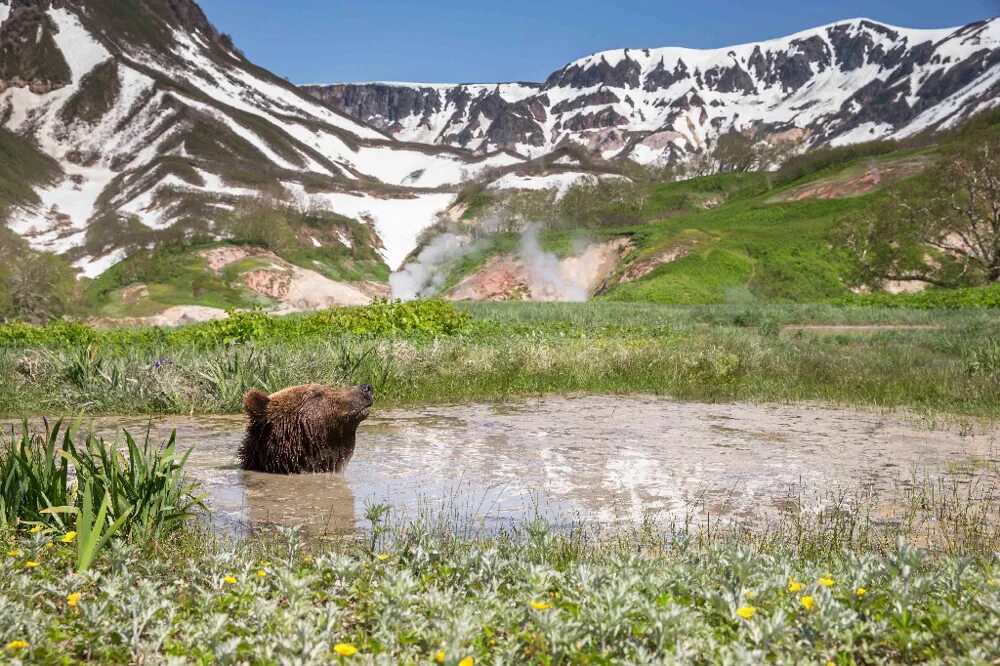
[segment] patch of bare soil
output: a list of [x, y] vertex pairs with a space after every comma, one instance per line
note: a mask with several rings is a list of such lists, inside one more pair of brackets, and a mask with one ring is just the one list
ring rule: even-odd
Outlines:
[[558, 301], [584, 300], [598, 292], [614, 272], [628, 244], [627, 239], [619, 239], [608, 242], [590, 244], [581, 253], [561, 260], [554, 266], [543, 271], [536, 265], [526, 264], [522, 258], [508, 254], [492, 257], [480, 270], [464, 279], [445, 296], [448, 300], [492, 301], [528, 300], [553, 302]]
[[449, 300], [458, 301], [494, 301], [529, 300], [530, 293], [529, 280], [526, 268], [514, 255], [500, 255], [491, 258], [480, 270], [464, 279], [445, 297]]
[[384, 285], [381, 291], [374, 282], [358, 286], [332, 280], [315, 271], [292, 265], [272, 252], [263, 250], [249, 251], [243, 248], [221, 247], [202, 252], [210, 268], [217, 272], [226, 266], [249, 256], [266, 259], [271, 266], [244, 273], [241, 278], [245, 286], [255, 293], [277, 302], [276, 312], [283, 313], [343, 306], [366, 305], [376, 297], [388, 295], [388, 286]]
[[288, 293], [292, 275], [279, 267], [274, 270], [264, 269], [246, 273], [242, 277], [244, 283], [251, 291], [271, 299], [281, 301]]
[[223, 309], [194, 305], [181, 305], [171, 307], [156, 315], [143, 317], [108, 317], [104, 316], [88, 318], [84, 323], [95, 328], [135, 327], [160, 326], [170, 327], [227, 318], [228, 314]]
[[694, 249], [695, 244], [672, 247], [652, 256], [632, 263], [621, 276], [618, 283], [625, 283], [642, 278], [649, 274], [661, 265], [677, 260], [686, 256]]
[[781, 201], [799, 201], [811, 199], [828, 199], [860, 196], [871, 192], [885, 185], [919, 174], [927, 168], [927, 163], [923, 158], [870, 166], [863, 174], [852, 177], [824, 180], [795, 188], [777, 197]]
[[445, 218], [452, 222], [459, 222], [469, 207], [469, 203], [457, 203], [449, 207], [445, 212]]
[[121, 302], [128, 304], [133, 304], [149, 296], [149, 288], [144, 284], [137, 284], [124, 288], [121, 293]]
[[[606, 284], [609, 277], [613, 274], [621, 260], [629, 243], [627, 239], [618, 239], [607, 243], [589, 245], [582, 254], [564, 259], [560, 263], [560, 270], [562, 274], [562, 280], [570, 284], [582, 286], [586, 291], [588, 297], [596, 293]], [[558, 292], [552, 300], [564, 300]], [[544, 300], [537, 297], [535, 300]]]
[[[886, 280], [881, 285], [881, 289], [886, 292], [891, 294], [912, 293], [917, 293], [922, 291], [929, 287], [927, 283], [915, 281]], [[859, 292], [859, 290], [854, 291]]]
[[203, 251], [198, 254], [205, 258], [210, 271], [218, 272], [224, 268], [224, 267], [250, 256], [249, 252], [243, 248], [228, 246], [224, 246]]
[[181, 305], [168, 308], [156, 316], [148, 318], [153, 326], [177, 326], [226, 318], [228, 314], [225, 310], [211, 307], [194, 305]]
[[362, 291], [348, 284], [332, 280], [314, 271], [291, 265], [287, 289], [280, 299], [279, 312], [289, 312], [320, 309], [338, 306], [356, 306], [369, 304], [372, 299]]
[[367, 296], [372, 299], [385, 299], [390, 297], [391, 293], [389, 284], [368, 280], [366, 281], [354, 282], [346, 283], [348, 284]]

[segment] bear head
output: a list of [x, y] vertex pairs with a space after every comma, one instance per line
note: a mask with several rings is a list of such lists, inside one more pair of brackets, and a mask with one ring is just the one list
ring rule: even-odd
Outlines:
[[340, 388], [311, 384], [288, 388], [270, 395], [252, 389], [244, 398], [244, 409], [248, 417], [246, 435], [238, 453], [242, 469], [274, 473], [339, 472], [344, 470], [354, 452], [356, 427], [369, 415], [374, 396], [373, 388], [367, 384], [346, 388]]

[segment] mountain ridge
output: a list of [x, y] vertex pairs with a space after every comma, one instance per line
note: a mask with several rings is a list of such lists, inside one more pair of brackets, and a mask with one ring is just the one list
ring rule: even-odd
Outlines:
[[453, 192], [469, 176], [487, 168], [519, 161], [508, 154], [474, 155], [456, 147], [407, 144], [319, 103], [297, 88], [248, 61], [191, 0], [143, 0], [139, 2], [83, 0], [0, 0], [0, 30], [5, 55], [0, 73], [0, 126], [34, 145], [40, 154], [58, 163], [61, 173], [7, 206], [6, 225], [36, 249], [66, 255], [84, 275], [95, 276], [135, 250], [189, 237], [226, 238], [225, 220], [262, 197], [297, 201], [305, 208], [316, 208], [367, 220], [377, 234], [389, 265], [400, 261]]
[[[804, 141], [808, 146], [896, 137], [954, 124], [997, 103], [1000, 93], [1000, 18], [989, 19], [954, 28], [910, 30], [859, 17], [801, 31], [789, 36], [714, 49], [671, 47], [599, 51], [572, 61], [539, 83], [433, 84], [381, 82], [303, 86], [325, 104], [404, 139], [481, 150], [504, 148], [534, 158], [569, 142], [585, 146], [606, 159], [627, 157], [645, 163], [682, 161], [728, 131], [755, 131], [770, 139]], [[820, 106], [812, 112], [792, 107], [796, 105]], [[935, 115], [932, 106], [954, 104]], [[804, 86], [816, 87], [812, 94], [801, 94]], [[980, 83], [985, 89], [969, 92]]]

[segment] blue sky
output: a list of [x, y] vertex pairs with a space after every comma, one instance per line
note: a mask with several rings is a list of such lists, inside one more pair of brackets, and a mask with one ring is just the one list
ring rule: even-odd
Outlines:
[[669, 46], [709, 48], [773, 38], [837, 20], [863, 16], [896, 25], [918, 28], [949, 27], [1000, 14], [1000, 0], [843, 0], [820, 2], [813, 0], [784, 0], [764, 2], [749, 0], [497, 0], [486, 2], [467, 0], [199, 0], [217, 28], [230, 34], [253, 61], [297, 83], [381, 80], [447, 82], [538, 81], [568, 62], [596, 51], [626, 47], [635, 48]]

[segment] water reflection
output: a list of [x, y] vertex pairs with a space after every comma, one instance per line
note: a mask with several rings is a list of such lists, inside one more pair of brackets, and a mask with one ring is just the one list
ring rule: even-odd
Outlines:
[[289, 525], [308, 524], [310, 529], [327, 534], [343, 535], [353, 532], [355, 527], [355, 496], [347, 479], [344, 475], [330, 474], [302, 475], [294, 478], [294, 482], [288, 477], [241, 471], [239, 475], [245, 499], [245, 518], [254, 523]]

